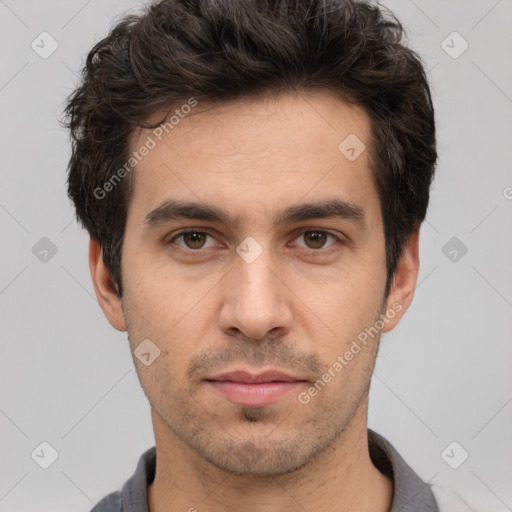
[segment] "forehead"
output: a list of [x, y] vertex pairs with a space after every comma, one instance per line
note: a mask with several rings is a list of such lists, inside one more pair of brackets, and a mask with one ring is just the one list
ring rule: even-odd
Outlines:
[[[134, 184], [129, 210], [135, 211], [139, 217], [169, 199], [202, 201], [231, 209], [236, 207], [238, 218], [245, 218], [255, 212], [274, 211], [285, 204], [298, 203], [301, 199], [316, 200], [335, 194], [351, 203], [374, 201], [376, 197], [373, 178], [370, 168], [369, 150], [371, 129], [368, 115], [361, 108], [347, 103], [331, 93], [290, 93], [258, 99], [244, 99], [227, 103], [203, 104], [199, 102], [190, 109], [181, 109], [178, 104], [170, 111], [162, 128], [139, 130], [133, 133], [131, 139], [131, 152], [139, 151], [144, 146], [151, 147], [138, 162], [133, 172]], [[151, 123], [162, 120], [163, 111], [147, 119]], [[354, 159], [354, 151], [362, 153]]]

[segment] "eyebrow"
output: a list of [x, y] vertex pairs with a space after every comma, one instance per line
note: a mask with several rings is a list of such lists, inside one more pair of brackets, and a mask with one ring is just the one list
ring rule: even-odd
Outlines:
[[[148, 230], [164, 224], [186, 219], [218, 223], [240, 227], [242, 220], [240, 216], [234, 217], [224, 208], [200, 202], [196, 202], [176, 200], [167, 200], [145, 216], [144, 224]], [[294, 223], [314, 219], [339, 219], [352, 221], [357, 224], [363, 229], [367, 228], [366, 218], [363, 208], [353, 203], [336, 198], [332, 198], [323, 200], [305, 203], [299, 203], [278, 211], [275, 218], [273, 227], [286, 223]]]

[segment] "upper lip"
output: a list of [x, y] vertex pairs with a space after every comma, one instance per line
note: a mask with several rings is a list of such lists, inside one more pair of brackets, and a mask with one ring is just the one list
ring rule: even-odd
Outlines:
[[212, 381], [229, 381], [247, 383], [262, 383], [278, 381], [285, 381], [289, 382], [298, 381], [302, 381], [303, 379], [291, 376], [279, 370], [268, 370], [257, 374], [241, 370], [223, 373], [206, 379]]

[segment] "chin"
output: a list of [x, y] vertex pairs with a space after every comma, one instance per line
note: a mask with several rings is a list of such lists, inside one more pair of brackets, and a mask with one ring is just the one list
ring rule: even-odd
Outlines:
[[216, 450], [207, 454], [203, 453], [203, 457], [213, 465], [220, 469], [229, 473], [245, 476], [264, 477], [275, 477], [292, 473], [297, 471], [306, 465], [312, 457], [302, 453], [298, 453], [296, 447], [289, 450], [283, 449], [282, 445], [269, 445], [269, 443], [264, 443], [246, 442], [236, 446], [231, 446], [228, 451], [220, 452]]
[[226, 430], [219, 436], [204, 438], [198, 437], [194, 439], [193, 447], [200, 456], [214, 466], [229, 473], [247, 476], [262, 477], [275, 477], [290, 474], [300, 470], [322, 453], [328, 449], [339, 434], [338, 430], [321, 433], [319, 429], [313, 431], [305, 429], [299, 430], [285, 430], [282, 425], [257, 423], [253, 422], [234, 432], [232, 429]]

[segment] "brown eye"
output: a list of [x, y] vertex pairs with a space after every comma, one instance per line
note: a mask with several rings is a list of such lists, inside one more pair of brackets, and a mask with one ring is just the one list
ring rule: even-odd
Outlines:
[[326, 242], [328, 233], [320, 231], [308, 231], [304, 233], [304, 238], [309, 247], [315, 249], [319, 249], [323, 247]]
[[[337, 236], [329, 232], [321, 230], [307, 230], [309, 231], [304, 231], [298, 236], [296, 240], [304, 240], [305, 245], [299, 244], [296, 246], [308, 249], [312, 249], [317, 252], [321, 252], [319, 250], [336, 245], [336, 243], [341, 241]], [[327, 246], [325, 245], [330, 237], [334, 242]]]
[[206, 233], [196, 232], [182, 233], [183, 240], [188, 247], [192, 249], [200, 249], [204, 245], [206, 237]]
[[169, 243], [173, 243], [177, 240], [181, 239], [183, 243], [176, 243], [181, 248], [187, 250], [197, 250], [213, 246], [205, 246], [208, 237], [213, 238], [211, 235], [205, 232], [196, 230], [191, 230], [189, 231], [183, 231], [179, 233], [172, 238]]

